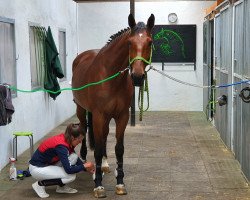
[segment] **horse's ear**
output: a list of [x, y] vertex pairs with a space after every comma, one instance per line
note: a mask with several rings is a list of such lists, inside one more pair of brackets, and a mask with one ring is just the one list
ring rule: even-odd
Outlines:
[[151, 31], [154, 26], [155, 21], [155, 17], [152, 13], [147, 22], [147, 26], [150, 31]]
[[136, 24], [133, 14], [130, 14], [128, 17], [128, 23], [131, 29], [136, 26]]

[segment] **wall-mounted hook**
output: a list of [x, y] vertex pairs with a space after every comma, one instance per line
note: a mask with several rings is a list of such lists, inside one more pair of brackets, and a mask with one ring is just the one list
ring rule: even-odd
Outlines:
[[227, 96], [225, 95], [221, 95], [223, 96], [219, 96], [217, 99], [217, 100], [219, 104], [219, 106], [222, 106], [227, 104]]
[[242, 89], [239, 95], [244, 102], [246, 103], [250, 103], [250, 88], [248, 87], [246, 87]]

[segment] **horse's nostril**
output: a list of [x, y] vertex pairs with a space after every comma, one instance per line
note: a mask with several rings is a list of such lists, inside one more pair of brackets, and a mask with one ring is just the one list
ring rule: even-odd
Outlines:
[[137, 74], [132, 72], [131, 75], [132, 78], [143, 78], [144, 79], [145, 78], [145, 74], [140, 75], [142, 74]]
[[131, 77], [133, 81], [133, 85], [136, 86], [141, 86], [143, 83], [145, 76], [145, 74], [141, 75], [139, 75], [139, 76], [133, 73], [132, 72]]

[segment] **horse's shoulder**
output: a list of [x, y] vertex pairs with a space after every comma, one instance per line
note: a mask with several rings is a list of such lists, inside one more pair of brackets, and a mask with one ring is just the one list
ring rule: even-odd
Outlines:
[[88, 50], [81, 53], [74, 59], [72, 67], [72, 69], [73, 71], [75, 67], [79, 65], [79, 63], [81, 63], [85, 61], [86, 62], [92, 62], [98, 53], [99, 53], [100, 49], [91, 49], [93, 50]]

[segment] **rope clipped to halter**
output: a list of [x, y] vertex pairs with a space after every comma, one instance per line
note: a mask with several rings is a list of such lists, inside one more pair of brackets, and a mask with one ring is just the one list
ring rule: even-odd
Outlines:
[[[142, 87], [141, 85], [139, 89], [138, 102], [138, 107], [140, 111], [139, 120], [140, 121], [142, 121], [142, 116], [144, 111], [145, 112], [148, 110], [149, 106], [149, 91], [148, 84], [147, 71], [145, 71], [145, 77]], [[151, 48], [150, 56], [149, 60], [147, 60], [144, 58], [140, 56], [137, 56], [132, 59], [131, 60], [129, 55], [129, 65], [130, 67], [132, 63], [137, 60], [141, 60], [146, 63], [146, 64], [151, 65], [152, 61], [152, 52], [154, 48], [154, 46], [152, 43]], [[144, 91], [148, 92], [147, 93], [147, 108], [144, 110], [143, 111], [144, 95]], [[150, 70], [149, 68], [148, 72]]]
[[[140, 121], [142, 121], [143, 112], [146, 112], [148, 110], [149, 106], [149, 91], [148, 82], [147, 73], [145, 70], [145, 78], [144, 82], [142, 86], [141, 85], [139, 89], [138, 102], [138, 107], [140, 111], [139, 120]], [[144, 110], [143, 111], [144, 95], [144, 91], [147, 92], [147, 108]]]

